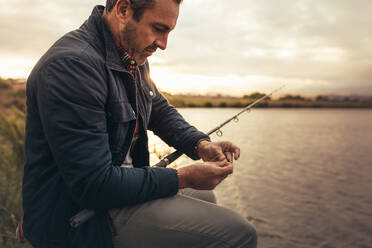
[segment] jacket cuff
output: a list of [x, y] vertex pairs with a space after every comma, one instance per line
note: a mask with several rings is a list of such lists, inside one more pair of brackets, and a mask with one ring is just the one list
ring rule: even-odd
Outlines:
[[171, 168], [154, 168], [159, 176], [159, 185], [158, 183], [159, 189], [159, 193], [158, 197], [167, 197], [172, 196], [178, 193], [179, 188], [179, 184], [178, 175], [176, 170]]
[[194, 139], [191, 145], [191, 151], [187, 153], [186, 153], [191, 159], [195, 160], [199, 160], [200, 158], [197, 153], [197, 146], [200, 142], [204, 140], [211, 141], [211, 140], [208, 135], [204, 134], [202, 134]]
[[202, 141], [206, 141], [211, 142], [211, 140], [208, 136], [207, 138], [203, 138], [199, 140], [198, 141], [194, 147], [194, 155], [197, 159], [198, 160], [202, 158], [198, 155], [198, 154], [197, 150], [198, 146]]

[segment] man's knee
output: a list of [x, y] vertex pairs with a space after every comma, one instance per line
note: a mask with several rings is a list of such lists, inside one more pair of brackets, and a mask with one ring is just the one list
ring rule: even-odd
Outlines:
[[247, 222], [246, 226], [245, 227], [245, 236], [244, 241], [245, 239], [245, 245], [241, 247], [245, 247], [250, 248], [257, 247], [257, 243], [258, 239], [256, 230], [252, 225]]
[[240, 217], [240, 219], [233, 221], [235, 222], [231, 224], [231, 230], [233, 237], [231, 240], [232, 242], [232, 247], [251, 248], [256, 248], [257, 246], [257, 241], [258, 239], [256, 229], [247, 221], [242, 217]]
[[204, 192], [202, 200], [212, 203], [216, 204], [217, 202], [216, 197], [213, 191], [208, 191], [210, 190]]

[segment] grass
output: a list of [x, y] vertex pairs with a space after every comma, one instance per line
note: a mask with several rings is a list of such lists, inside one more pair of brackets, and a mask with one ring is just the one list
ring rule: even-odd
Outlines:
[[[344, 98], [332, 100], [319, 96], [314, 99], [305, 98], [300, 96], [294, 96], [289, 95], [275, 100], [271, 99], [265, 100], [255, 106], [258, 108], [372, 108], [372, 98], [367, 100], [362, 101], [357, 99]], [[166, 97], [171, 104], [177, 108], [194, 107], [213, 108], [211, 107], [228, 108], [241, 108], [247, 106], [262, 95], [258, 93], [252, 93], [255, 97], [244, 96], [243, 98], [237, 97], [221, 96], [217, 97], [205, 96], [181, 95], [172, 95], [166, 92]]]
[[[219, 97], [199, 96], [177, 95], [173, 95], [166, 93], [166, 97], [170, 103], [174, 106], [178, 108], [191, 107], [197, 107], [212, 108], [216, 107], [223, 108], [231, 107], [236, 108], [241, 108], [246, 106], [254, 101], [255, 99], [248, 98], [226, 97]], [[269, 101], [264, 101], [258, 105], [261, 107], [266, 107]]]
[[25, 159], [24, 146], [24, 137], [25, 133], [24, 122], [24, 112], [16, 108], [13, 108], [8, 110], [2, 109], [0, 116], [0, 189], [0, 247], [29, 247], [18, 242], [15, 237], [15, 231], [17, 223], [22, 215], [21, 195], [22, 189], [22, 185], [23, 167]]
[[0, 247], [14, 248], [19, 247], [30, 247], [30, 244], [23, 244], [16, 240], [15, 231], [19, 220], [23, 213], [22, 209], [21, 198], [22, 186], [23, 168], [25, 160], [24, 146], [25, 128], [25, 92], [24, 88], [16, 89], [7, 81], [0, 78], [0, 173]]

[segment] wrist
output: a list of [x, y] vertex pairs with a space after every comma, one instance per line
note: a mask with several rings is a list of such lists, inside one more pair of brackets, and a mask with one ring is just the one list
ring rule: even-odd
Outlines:
[[201, 158], [202, 151], [204, 146], [211, 142], [212, 141], [208, 138], [203, 138], [205, 139], [200, 139], [197, 143], [195, 147], [195, 153], [199, 159], [200, 158]]
[[176, 168], [178, 179], [179, 189], [187, 188], [188, 187], [187, 182], [187, 172], [186, 170], [182, 168], [178, 168], [177, 170]]

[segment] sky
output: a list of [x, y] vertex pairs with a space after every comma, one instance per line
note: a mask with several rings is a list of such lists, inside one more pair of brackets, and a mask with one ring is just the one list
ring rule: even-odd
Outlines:
[[[184, 0], [175, 30], [170, 33], [167, 50], [157, 52], [149, 59], [152, 77], [160, 89], [172, 93], [213, 93], [241, 95], [256, 91], [267, 92], [286, 84], [285, 93], [310, 95], [323, 94], [347, 94], [372, 95], [372, 5], [372, 0], [204, 0]], [[54, 42], [64, 34], [79, 27], [89, 16], [94, 6], [106, 1], [82, 0], [15, 0], [9, 1], [1, 0], [0, 8], [0, 76], [4, 78], [26, 78], [37, 61]]]

